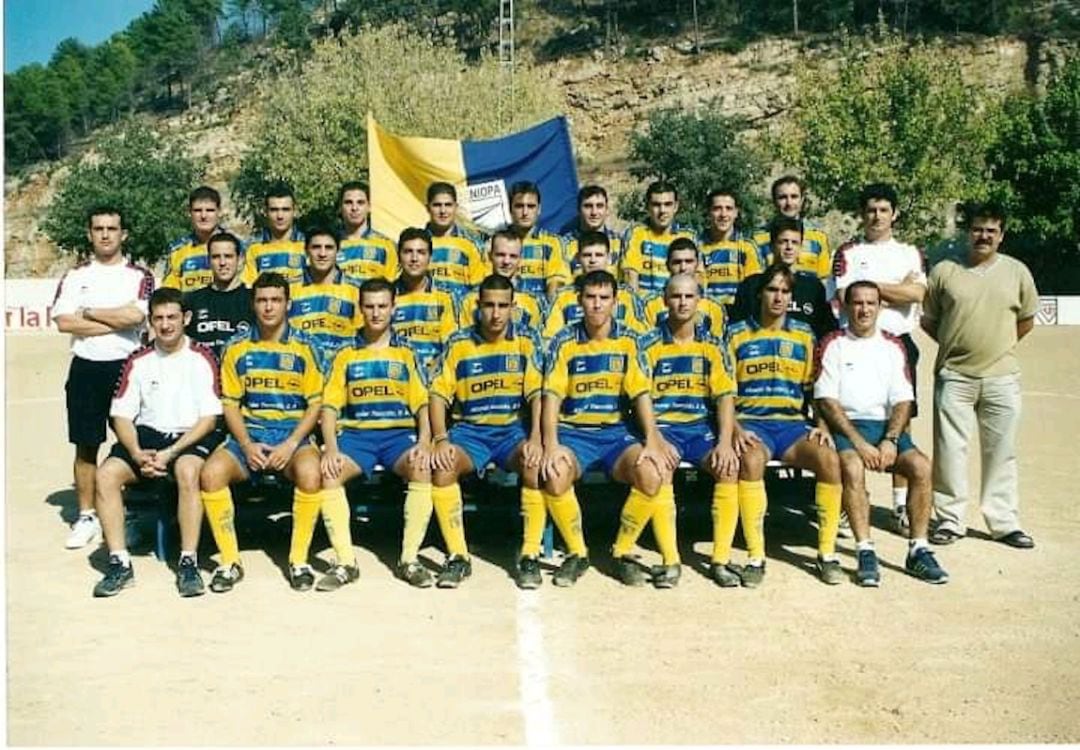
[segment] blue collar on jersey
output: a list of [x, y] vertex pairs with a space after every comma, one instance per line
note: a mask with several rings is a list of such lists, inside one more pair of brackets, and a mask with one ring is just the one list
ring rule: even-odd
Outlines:
[[[576, 341], [579, 343], [585, 343], [591, 340], [585, 325], [584, 318], [578, 322], [574, 323], [572, 327], [575, 332]], [[611, 331], [608, 337], [610, 339], [622, 337], [630, 333], [629, 329], [620, 321], [612, 317]]]
[[[330, 276], [330, 280], [326, 283], [337, 284], [343, 283], [344, 275], [340, 268], [335, 266]], [[302, 271], [302, 285], [310, 285], [314, 283], [308, 266], [306, 263]]]
[[[293, 328], [290, 324], [286, 323], [281, 337], [278, 343], [287, 343], [294, 337], [299, 338], [299, 331]], [[260, 331], [258, 323], [250, 327], [247, 337], [250, 340], [257, 343], [261, 341]]]
[[[291, 230], [289, 238], [287, 241], [297, 241], [301, 242], [305, 241], [305, 235], [294, 225]], [[265, 243], [274, 241], [270, 235], [270, 230], [265, 226], [254, 241]]]
[[[670, 314], [668, 317], [664, 318], [658, 327], [663, 343], [667, 344], [674, 343], [674, 338], [670, 326]], [[693, 340], [696, 342], [702, 342], [709, 335], [705, 325], [704, 321], [699, 319], [694, 325], [693, 330]], [[696, 317], [703, 317], [703, 313], [697, 312]]]
[[[388, 344], [391, 347], [399, 347], [408, 348], [408, 342], [402, 337], [395, 332], [391, 330], [391, 332]], [[363, 349], [371, 345], [363, 335], [363, 328], [356, 335], [354, 341], [355, 348], [359, 349]]]
[[[473, 325], [469, 327], [470, 336], [475, 343], [480, 344], [488, 343], [481, 333], [481, 327], [479, 321]], [[505, 338], [508, 340], [513, 340], [518, 336], [515, 332], [515, 325], [512, 320], [508, 323]]]
[[[403, 281], [403, 276], [401, 274], [394, 282], [395, 297], [411, 293], [405, 288]], [[433, 288], [433, 278], [429, 272], [425, 277], [424, 288], [419, 291], [430, 292]]]

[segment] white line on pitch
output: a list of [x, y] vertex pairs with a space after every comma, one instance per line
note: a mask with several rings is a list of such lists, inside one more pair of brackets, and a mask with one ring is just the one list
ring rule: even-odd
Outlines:
[[548, 693], [548, 668], [543, 636], [543, 631], [538, 609], [538, 598], [535, 593], [519, 592], [517, 606], [517, 641], [521, 702], [525, 731], [525, 745], [531, 747], [558, 745], [553, 709]]
[[61, 396], [49, 396], [47, 397], [39, 397], [19, 399], [10, 399], [6, 401], [6, 405], [19, 405], [41, 403], [59, 402], [65, 399]]
[[1040, 391], [1023, 391], [1022, 396], [1048, 397], [1075, 400], [1080, 400], [1080, 395], [1076, 394]]

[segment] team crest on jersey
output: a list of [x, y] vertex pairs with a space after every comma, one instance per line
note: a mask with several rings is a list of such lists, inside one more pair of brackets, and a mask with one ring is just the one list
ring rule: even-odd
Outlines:
[[286, 353], [281, 355], [280, 360], [281, 369], [290, 370], [294, 369], [295, 357], [293, 354]]
[[694, 357], [692, 365], [692, 371], [696, 374], [700, 374], [704, 372], [704, 364], [703, 360], [699, 357]]
[[425, 317], [427, 321], [433, 322], [439, 320], [439, 310], [434, 307], [429, 307], [425, 312]]
[[392, 379], [401, 379], [405, 373], [403, 367], [400, 363], [394, 362], [390, 362], [387, 369], [388, 377]]
[[782, 357], [789, 358], [793, 356], [794, 352], [794, 343], [787, 341], [781, 341], [779, 347], [779, 355]]
[[340, 314], [341, 308], [341, 301], [337, 299], [331, 299], [328, 303], [328, 312], [331, 314], [336, 315]]
[[290, 268], [299, 268], [302, 260], [300, 256], [296, 255], [289, 256], [288, 264]]
[[624, 369], [625, 359], [623, 355], [612, 355], [609, 360], [609, 371], [620, 371]]
[[520, 362], [517, 356], [510, 355], [506, 357], [505, 368], [507, 372], [518, 372], [520, 367]]

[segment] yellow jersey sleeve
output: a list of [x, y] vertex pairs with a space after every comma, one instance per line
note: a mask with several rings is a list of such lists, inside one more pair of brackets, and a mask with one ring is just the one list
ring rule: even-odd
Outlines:
[[643, 394], [647, 394], [651, 388], [651, 376], [650, 369], [642, 351], [640, 350], [636, 336], [631, 335], [626, 338], [629, 344], [627, 355], [627, 365], [626, 374], [623, 381], [623, 389], [627, 396], [632, 400]]
[[304, 372], [302, 380], [303, 395], [308, 400], [308, 406], [321, 402], [323, 389], [323, 378], [311, 346], [302, 343], [298, 348], [299, 354], [304, 361]]
[[221, 396], [223, 402], [235, 405], [239, 405], [244, 394], [243, 384], [237, 372], [236, 363], [242, 344], [237, 342], [226, 349], [222, 359], [221, 370]]
[[426, 380], [422, 374], [414, 353], [410, 350], [406, 362], [409, 377], [407, 397], [410, 410], [415, 416], [423, 407], [427, 406], [429, 394], [426, 385]]
[[337, 353], [333, 360], [324, 388], [322, 406], [331, 408], [340, 413], [346, 403], [346, 369], [349, 357], [348, 348]]
[[448, 405], [453, 403], [455, 396], [457, 384], [457, 363], [459, 359], [460, 347], [451, 344], [445, 352], [439, 363], [438, 371], [431, 383], [430, 390], [431, 394], [440, 398]]

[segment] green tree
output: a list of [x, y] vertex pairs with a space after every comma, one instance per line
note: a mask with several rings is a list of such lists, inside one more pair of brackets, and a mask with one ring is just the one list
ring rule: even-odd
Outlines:
[[824, 207], [856, 212], [859, 189], [868, 182], [889, 182], [897, 188], [900, 198], [900, 228], [905, 236], [924, 243], [940, 237], [945, 223], [945, 207], [965, 197], [976, 197], [985, 190], [984, 154], [992, 133], [996, 105], [983, 88], [963, 82], [959, 66], [947, 49], [937, 45], [906, 43], [891, 33], [878, 44], [866, 39], [846, 39], [835, 69], [804, 70], [798, 77], [794, 115], [773, 144], [782, 160], [800, 170], [812, 191], [823, 199]]
[[1000, 127], [987, 155], [992, 177], [991, 195], [1003, 203], [1010, 213], [1006, 250], [1028, 262], [1042, 291], [1080, 293], [1080, 57], [1074, 57], [1051, 80], [1044, 97], [1020, 95], [1011, 98], [1006, 104]]
[[[243, 157], [240, 169], [232, 184], [232, 195], [239, 209], [251, 217], [258, 216], [266, 189], [272, 181], [287, 180], [294, 188], [301, 213], [332, 212], [339, 184], [367, 171], [366, 115], [370, 110], [383, 126], [397, 133], [448, 138], [485, 138], [519, 129], [555, 114], [549, 84], [527, 65], [518, 66], [513, 102], [509, 102], [509, 90], [499, 85], [503, 78], [496, 61], [486, 57], [471, 65], [451, 46], [397, 25], [315, 42], [311, 57], [300, 70], [289, 69], [260, 87], [260, 105], [248, 141], [252, 146]], [[505, 113], [500, 127], [500, 111]]]
[[169, 241], [188, 230], [189, 222], [185, 208], [188, 192], [200, 182], [204, 174], [205, 160], [191, 159], [178, 144], [167, 143], [163, 137], [143, 124], [132, 121], [116, 134], [102, 142], [96, 158], [84, 160], [74, 168], [47, 209], [43, 225], [45, 231], [64, 251], [84, 253], [90, 250], [86, 235], [86, 212], [91, 206], [104, 203], [118, 206], [124, 213], [129, 235], [127, 251], [132, 257], [151, 263], [163, 256]]
[[55, 72], [39, 64], [23, 66], [14, 74], [5, 75], [4, 108], [6, 163], [10, 168], [38, 159], [58, 158], [63, 155], [69, 138], [70, 110], [63, 82]]
[[[673, 108], [651, 113], [646, 127], [635, 132], [631, 139], [629, 156], [634, 163], [629, 172], [641, 181], [661, 179], [672, 182], [679, 191], [680, 203], [678, 222], [699, 228], [703, 227], [706, 210], [705, 197], [712, 189], [723, 187], [737, 190], [743, 225], [751, 224], [758, 212], [756, 189], [764, 174], [764, 163], [760, 154], [739, 137], [746, 125], [743, 121], [718, 114], [718, 106], [712, 102], [702, 105], [695, 113]], [[627, 219], [640, 219], [644, 216], [643, 189], [620, 198], [620, 214]]]

